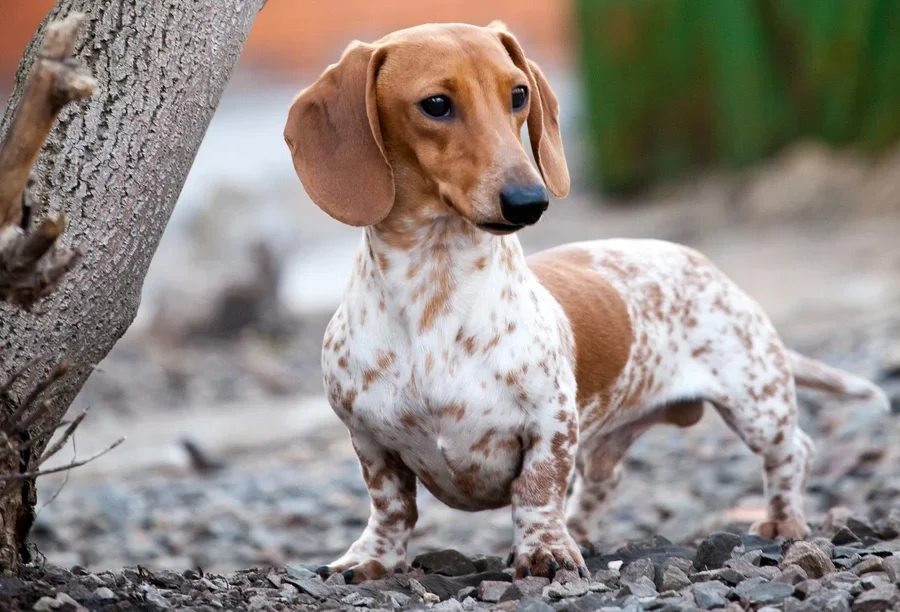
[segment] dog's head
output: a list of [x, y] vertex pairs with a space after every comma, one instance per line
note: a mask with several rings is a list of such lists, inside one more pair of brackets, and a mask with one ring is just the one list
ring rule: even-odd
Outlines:
[[[284, 133], [299, 178], [315, 203], [334, 218], [349, 225], [366, 226], [381, 222], [402, 202], [404, 217], [423, 222], [455, 213], [481, 229], [499, 234], [509, 233], [536, 222], [548, 205], [547, 189], [559, 198], [567, 195], [570, 183], [560, 135], [558, 102], [539, 67], [525, 56], [515, 37], [499, 21], [484, 27], [460, 24], [430, 24], [399, 31], [371, 44], [355, 42], [346, 49], [339, 62], [328, 67], [318, 79], [293, 100]], [[537, 172], [531, 164], [521, 140], [521, 128], [526, 121]]]

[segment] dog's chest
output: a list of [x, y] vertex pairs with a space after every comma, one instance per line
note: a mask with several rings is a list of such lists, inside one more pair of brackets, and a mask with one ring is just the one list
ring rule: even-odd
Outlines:
[[[521, 469], [523, 449], [530, 434], [527, 425], [535, 413], [555, 404], [563, 388], [574, 394], [564, 327], [560, 325], [559, 314], [550, 302], [537, 307], [527, 291], [528, 308], [475, 310], [478, 316], [458, 317], [448, 313], [424, 334], [415, 334], [366, 296], [349, 296], [333, 318], [326, 333], [322, 363], [326, 387], [332, 406], [353, 434], [370, 436], [382, 447], [398, 454], [431, 492], [449, 506], [469, 510], [492, 508], [509, 504], [510, 485]], [[482, 295], [486, 304], [501, 303], [498, 296]]]

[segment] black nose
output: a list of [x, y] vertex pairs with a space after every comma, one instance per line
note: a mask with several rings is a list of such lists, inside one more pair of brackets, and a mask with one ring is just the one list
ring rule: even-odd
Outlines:
[[544, 186], [540, 184], [525, 185], [517, 184], [507, 184], [500, 191], [501, 212], [505, 220], [509, 223], [522, 226], [534, 224], [538, 221], [548, 206], [548, 195]]

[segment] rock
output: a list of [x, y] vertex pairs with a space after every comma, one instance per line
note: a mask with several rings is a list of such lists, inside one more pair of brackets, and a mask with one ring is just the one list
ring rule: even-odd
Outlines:
[[32, 609], [36, 612], [47, 612], [56, 609], [62, 605], [54, 598], [47, 596], [43, 596], [35, 603]]
[[471, 586], [467, 586], [459, 590], [457, 594], [457, 600], [464, 601], [468, 598], [473, 597], [477, 597], [477, 587]]
[[412, 567], [420, 569], [426, 573], [431, 573], [449, 576], [459, 576], [476, 573], [478, 571], [474, 563], [467, 557], [458, 551], [450, 549], [436, 551], [423, 553], [415, 557], [412, 563]]
[[297, 587], [300, 591], [318, 599], [325, 599], [333, 596], [333, 589], [317, 578], [302, 578], [298, 579], [292, 578], [285, 578], [284, 581]]
[[315, 572], [308, 568], [302, 566], [292, 565], [285, 565], [285, 571], [288, 577], [297, 579], [316, 578], [317, 576]]
[[832, 590], [823, 590], [816, 593], [802, 602], [799, 606], [792, 609], [792, 612], [851, 612], [850, 602], [852, 601], [852, 596], [843, 591], [830, 589]]
[[[382, 596], [391, 603], [395, 607], [403, 607], [407, 605], [410, 599], [410, 598], [407, 594], [392, 590], [382, 591]], [[473, 594], [475, 590], [474, 587], [471, 587]]]
[[422, 596], [423, 603], [427, 604], [434, 604], [440, 602], [440, 597], [434, 593], [428, 592]]
[[658, 587], [662, 592], [671, 591], [678, 591], [690, 585], [691, 581], [682, 569], [674, 565], [670, 565], [662, 571], [662, 575]]
[[794, 585], [808, 579], [808, 575], [803, 568], [797, 565], [790, 565], [785, 568], [775, 580], [778, 582]]
[[104, 600], [111, 600], [117, 598], [113, 591], [107, 587], [99, 587], [94, 591], [94, 595], [98, 598]]
[[438, 612], [463, 612], [465, 610], [460, 602], [455, 599], [451, 599], [441, 602], [435, 603], [431, 610]]
[[696, 583], [700, 582], [713, 581], [723, 582], [733, 586], [748, 578], [733, 568], [724, 568], [719, 569], [694, 573], [691, 577], [692, 581]]
[[250, 597], [248, 604], [250, 610], [264, 610], [269, 607], [269, 603], [267, 597], [263, 595], [255, 595]]
[[900, 557], [895, 554], [882, 560], [882, 569], [893, 582], [900, 582]]
[[869, 556], [867, 557], [863, 557], [860, 562], [855, 565], [852, 569], [853, 573], [859, 576], [872, 572], [880, 572], [883, 568], [883, 561], [880, 557], [874, 556]]
[[854, 574], [850, 572], [836, 572], [838, 573], [829, 574], [821, 578], [821, 584], [824, 589], [837, 589], [845, 591], [854, 596], [858, 595], [863, 589], [862, 581]]
[[341, 586], [346, 585], [346, 580], [342, 573], [333, 573], [327, 577], [324, 582], [328, 585], [333, 586]]
[[655, 574], [655, 568], [653, 563], [650, 559], [644, 558], [635, 560], [622, 567], [620, 571], [620, 583], [623, 584], [634, 582], [640, 578], [645, 577], [653, 581]]
[[835, 546], [829, 539], [820, 537], [812, 539], [812, 544], [818, 547], [824, 554], [830, 558], [834, 556], [833, 554]]
[[836, 506], [829, 510], [819, 530], [824, 535], [828, 537], [832, 537], [842, 528], [847, 528], [847, 521], [853, 514], [851, 509], [841, 506]]
[[860, 542], [859, 538], [847, 527], [841, 527], [831, 538], [831, 542], [837, 546], [840, 546]]
[[543, 588], [542, 597], [552, 599], [562, 599], [572, 597], [578, 597], [585, 594], [589, 591], [589, 584], [587, 580], [582, 580], [578, 581], [572, 581], [565, 584], [554, 582]]
[[852, 546], [846, 546], [843, 545], [839, 546], [834, 546], [832, 553], [832, 559], [846, 558], [850, 558], [860, 553], [860, 548]]
[[829, 573], [836, 571], [835, 565], [829, 557], [818, 547], [808, 542], [802, 541], [797, 541], [792, 544], [783, 555], [782, 564], [782, 568], [789, 565], [797, 565], [804, 569], [808, 576], [812, 578], [819, 578]]
[[565, 584], [569, 582], [580, 581], [584, 579], [579, 575], [577, 571], [571, 570], [562, 569], [556, 571], [554, 575], [553, 582], [557, 582], [561, 584]]
[[705, 609], [719, 608], [724, 607], [727, 603], [726, 596], [729, 591], [729, 587], [719, 582], [709, 581], [705, 582], [696, 583], [691, 587], [695, 601], [698, 607]]
[[806, 599], [823, 589], [822, 585], [820, 581], [816, 579], [806, 579], [795, 584], [795, 592], [799, 597], [801, 599]]
[[169, 570], [161, 570], [151, 574], [150, 578], [150, 582], [154, 585], [161, 588], [172, 590], [178, 590], [187, 580], [179, 573]]
[[880, 587], [864, 592], [857, 596], [852, 605], [852, 612], [880, 612], [890, 610], [895, 610], [900, 604], [900, 595], [894, 585]]
[[747, 578], [764, 578], [770, 581], [775, 579], [779, 574], [779, 568], [772, 566], [755, 566], [741, 558], [729, 559], [725, 564], [727, 568], [734, 569]]
[[703, 540], [698, 547], [693, 566], [699, 570], [720, 569], [726, 561], [731, 558], [731, 553], [733, 549], [741, 544], [741, 538], [734, 534], [722, 532], [712, 534]]
[[482, 601], [490, 603], [495, 603], [499, 602], [501, 598], [510, 587], [510, 583], [497, 581], [484, 581], [477, 587], [477, 597]]
[[511, 600], [518, 600], [526, 598], [540, 598], [545, 588], [550, 584], [550, 580], [544, 577], [532, 576], [516, 580], [511, 587], [505, 592], [500, 601]]
[[476, 556], [471, 559], [471, 561], [475, 567], [475, 571], [479, 573], [490, 572], [502, 572], [506, 567], [506, 563], [501, 557], [495, 556]]
[[629, 594], [639, 598], [645, 598], [654, 597], [658, 595], [656, 588], [652, 579], [645, 576], [639, 576], [636, 580], [628, 582], [623, 582], [618, 595], [621, 597], [627, 597]]
[[373, 607], [377, 606], [377, 602], [375, 598], [365, 596], [358, 592], [351, 592], [341, 598], [340, 602], [350, 606], [367, 607]]
[[793, 585], [777, 582], [770, 582], [758, 584], [750, 589], [743, 595], [751, 604], [772, 605], [779, 604], [789, 597], [793, 595], [794, 591]]
[[900, 508], [892, 508], [889, 513], [887, 518], [882, 523], [879, 535], [882, 539], [889, 540], [900, 537]]
[[141, 590], [143, 591], [145, 600], [155, 608], [157, 609], [164, 610], [171, 609], [171, 605], [160, 592], [157, 588], [147, 584], [141, 585]]
[[556, 612], [553, 607], [539, 599], [533, 598], [529, 598], [518, 601], [517, 612]]
[[878, 535], [872, 525], [867, 521], [855, 516], [849, 516], [846, 521], [845, 525], [858, 539], [868, 538], [866, 537], [873, 538]]
[[649, 538], [644, 540], [637, 540], [629, 542], [615, 551], [618, 555], [625, 555], [632, 552], [673, 546], [673, 543], [663, 536], [658, 535], [654, 535]]

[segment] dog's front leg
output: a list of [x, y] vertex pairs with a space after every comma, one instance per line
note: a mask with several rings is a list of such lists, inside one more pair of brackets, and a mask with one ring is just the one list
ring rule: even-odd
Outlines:
[[416, 478], [412, 471], [393, 453], [382, 447], [366, 436], [354, 433], [352, 437], [353, 445], [358, 456], [370, 497], [370, 518], [363, 533], [344, 555], [329, 565], [320, 567], [317, 571], [322, 576], [341, 571], [347, 583], [357, 583], [378, 578], [392, 571], [405, 570], [407, 563], [407, 544], [418, 517], [416, 502]]
[[564, 508], [567, 489], [572, 472], [578, 443], [578, 421], [574, 406], [562, 406], [557, 412], [551, 411], [533, 424], [527, 436], [522, 471], [512, 484], [512, 499], [515, 534], [515, 566], [517, 578], [533, 575], [553, 576], [558, 569], [578, 570], [583, 577], [587, 572], [581, 552], [566, 528], [564, 516]]

